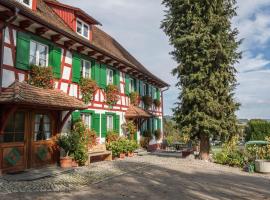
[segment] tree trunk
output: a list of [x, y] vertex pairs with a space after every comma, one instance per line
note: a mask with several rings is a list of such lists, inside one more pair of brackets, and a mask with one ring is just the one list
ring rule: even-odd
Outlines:
[[209, 160], [210, 145], [209, 138], [209, 137], [205, 135], [201, 135], [200, 138], [200, 155], [199, 153], [200, 159], [205, 160]]

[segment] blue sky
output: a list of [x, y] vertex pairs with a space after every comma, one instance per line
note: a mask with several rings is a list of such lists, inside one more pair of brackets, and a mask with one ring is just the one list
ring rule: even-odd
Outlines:
[[[81, 8], [103, 24], [101, 28], [112, 36], [118, 41], [132, 54], [142, 63], [156, 75], [172, 85], [170, 89], [165, 94], [165, 114], [172, 114], [171, 109], [176, 101], [177, 95], [180, 92], [173, 86], [176, 82], [176, 78], [171, 75], [171, 71], [176, 65], [169, 54], [172, 49], [169, 45], [168, 39], [160, 28], [160, 23], [163, 18], [164, 12], [164, 8], [161, 4], [161, 0], [104, 0], [100, 1], [88, 0], [82, 0], [78, 1], [70, 0], [59, 0], [62, 2]], [[235, 97], [242, 105], [237, 114], [239, 118], [270, 118], [270, 50], [270, 18], [270, 0], [238, 0], [238, 16], [233, 19], [233, 26], [238, 28], [240, 32], [239, 37], [245, 39], [240, 48], [243, 53], [243, 57], [239, 64], [235, 65], [238, 71], [237, 77], [239, 84], [237, 88]]]

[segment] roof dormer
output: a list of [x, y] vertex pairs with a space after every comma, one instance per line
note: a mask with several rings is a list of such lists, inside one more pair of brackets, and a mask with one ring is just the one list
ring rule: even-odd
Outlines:
[[19, 2], [23, 5], [33, 10], [36, 10], [36, 1], [38, 0], [16, 0]]
[[71, 29], [79, 35], [89, 40], [90, 42], [92, 39], [91, 26], [96, 25], [101, 25], [99, 22], [89, 15], [79, 8], [60, 3], [60, 2], [52, 0], [45, 0], [46, 3], [50, 5], [50, 6], [63, 20]]

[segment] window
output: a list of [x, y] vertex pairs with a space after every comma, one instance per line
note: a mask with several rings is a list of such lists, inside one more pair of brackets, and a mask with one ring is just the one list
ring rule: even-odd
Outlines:
[[85, 125], [90, 129], [91, 129], [91, 125], [92, 125], [91, 121], [92, 117], [90, 114], [82, 114], [82, 119]]
[[25, 123], [25, 113], [23, 112], [17, 112], [10, 116], [10, 117], [5, 128], [4, 133], [3, 135], [0, 135], [0, 142], [8, 143], [13, 142], [22, 142], [24, 141]]
[[134, 79], [130, 79], [130, 84], [129, 88], [130, 92], [134, 92], [135, 90], [135, 84]]
[[51, 121], [49, 116], [44, 114], [37, 114], [35, 115], [34, 134], [34, 141], [47, 140], [49, 140], [51, 137]]
[[89, 37], [89, 25], [82, 21], [78, 19], [77, 20], [77, 33], [82, 36], [88, 39]]
[[43, 67], [48, 66], [48, 46], [46, 45], [41, 44], [35, 41], [31, 41], [30, 44], [30, 65], [45, 66]]
[[113, 84], [113, 70], [109, 69], [107, 69], [107, 85], [112, 84]]
[[31, 8], [32, 6], [32, 0], [16, 0], [26, 6]]
[[108, 115], [107, 118], [107, 129], [108, 131], [113, 130], [113, 116], [112, 115]]
[[147, 89], [146, 84], [143, 84], [143, 95], [146, 96], [147, 94]]
[[91, 62], [86, 60], [81, 60], [82, 70], [82, 74], [83, 78], [91, 78]]

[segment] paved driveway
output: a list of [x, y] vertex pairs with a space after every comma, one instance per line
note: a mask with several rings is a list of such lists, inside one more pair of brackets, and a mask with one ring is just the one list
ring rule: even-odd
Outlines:
[[185, 199], [250, 199], [270, 199], [270, 175], [249, 174], [236, 168], [232, 168], [196, 160], [186, 160], [178, 158], [172, 158], [148, 155], [150, 156], [146, 156], [138, 157], [115, 163], [114, 167], [120, 166], [124, 162], [131, 165], [135, 162], [143, 162], [148, 164], [134, 171], [132, 170], [126, 171], [120, 175], [108, 177], [100, 182], [88, 185], [75, 191], [67, 192], [52, 192], [16, 193], [1, 195], [0, 199], [6, 200], [25, 199], [45, 200], [68, 199], [76, 200], [91, 199], [103, 200], [112, 199], [117, 199], [156, 200], [160, 199], [164, 200]]

